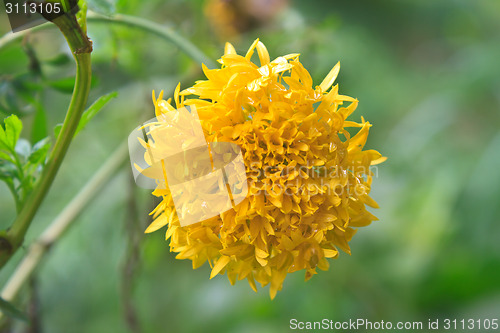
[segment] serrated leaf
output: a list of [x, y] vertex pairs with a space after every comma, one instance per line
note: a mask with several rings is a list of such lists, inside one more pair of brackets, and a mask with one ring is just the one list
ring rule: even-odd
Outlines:
[[[5, 126], [5, 134], [4, 143], [9, 147], [13, 149], [14, 149], [19, 138], [23, 127], [21, 120], [15, 115], [11, 115], [4, 120]], [[2, 140], [2, 138], [0, 135], [0, 140]]]
[[85, 111], [78, 125], [75, 135], [79, 133], [95, 115], [105, 107], [110, 100], [117, 97], [119, 93], [115, 92], [114, 92], [107, 94], [100, 97]]
[[9, 302], [0, 297], [0, 310], [7, 316], [21, 320], [27, 322], [29, 321], [28, 317], [22, 312]]

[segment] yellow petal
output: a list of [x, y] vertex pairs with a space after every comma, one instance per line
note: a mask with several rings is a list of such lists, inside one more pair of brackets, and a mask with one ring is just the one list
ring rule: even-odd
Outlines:
[[237, 54], [235, 49], [234, 47], [231, 43], [227, 42], [226, 42], [225, 46], [224, 55], [233, 54]]
[[264, 267], [266, 266], [267, 268], [268, 260], [265, 259], [257, 256], [255, 258], [260, 265]]
[[165, 240], [168, 240], [171, 236], [172, 238], [172, 236], [178, 227], [171, 224], [167, 230], [165, 237]]
[[270, 255], [268, 253], [261, 249], [257, 247], [255, 247], [255, 255], [258, 257], [262, 258], [266, 258]]
[[248, 276], [247, 281], [248, 279], [249, 284], [254, 292], [257, 292], [257, 289], [255, 281], [253, 277], [252, 276]]
[[230, 261], [230, 257], [226, 256], [221, 256], [217, 262], [214, 266], [211, 273], [210, 278], [211, 279], [217, 275]]
[[340, 253], [336, 250], [328, 249], [323, 249], [324, 253], [324, 256], [327, 258], [336, 258], [339, 254]]
[[288, 54], [283, 56], [283, 58], [287, 59], [288, 60], [297, 58], [301, 55], [298, 53], [291, 53], [293, 54]]
[[359, 123], [351, 121], [344, 121], [344, 127], [362, 127], [363, 125]]
[[338, 111], [343, 117], [345, 119], [353, 112], [354, 112], [358, 105], [358, 100], [355, 99], [348, 107], [344, 108], [344, 107], [339, 109]]
[[360, 200], [363, 202], [367, 205], [373, 208], [379, 208], [379, 206], [376, 201], [369, 196], [369, 195], [366, 194], [362, 196], [361, 195]]
[[156, 98], [155, 100], [155, 92], [154, 89], [152, 93], [155, 109], [155, 115], [158, 116], [162, 113], [159, 106], [159, 102], [162, 101], [163, 96], [164, 92], [163, 89], [160, 93], [157, 100]]
[[180, 88], [180, 83], [179, 83], [176, 88], [174, 92], [174, 97], [177, 109], [178, 108], [180, 108], [180, 102], [179, 98]]
[[156, 106], [157, 103], [156, 100], [155, 90], [153, 88], [152, 92], [152, 96], [153, 104]]
[[270, 290], [270, 294], [271, 300], [275, 298], [277, 291], [282, 289], [282, 285], [287, 273], [285, 270], [274, 270], [276, 271], [272, 271], [271, 280]]
[[145, 233], [151, 233], [158, 230], [159, 229], [166, 225], [168, 222], [167, 214], [162, 214], [152, 222], [145, 231]]
[[270, 57], [267, 49], [263, 43], [259, 41], [258, 40], [257, 46], [256, 46], [260, 61], [260, 65], [263, 66], [269, 63], [270, 61]]
[[381, 157], [371, 162], [371, 165], [376, 165], [382, 163], [387, 160], [387, 157], [383, 157], [385, 156]]
[[338, 62], [332, 69], [325, 78], [319, 86], [322, 92], [326, 92], [333, 84], [339, 73], [340, 69], [340, 62]]
[[244, 57], [248, 60], [250, 60], [259, 41], [258, 37], [252, 44]]

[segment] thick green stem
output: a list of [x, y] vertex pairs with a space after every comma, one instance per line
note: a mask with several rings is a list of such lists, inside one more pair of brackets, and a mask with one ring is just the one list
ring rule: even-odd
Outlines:
[[77, 68], [74, 90], [70, 104], [59, 136], [50, 155], [48, 162], [44, 169], [40, 178], [35, 187], [24, 204], [23, 208], [10, 228], [5, 232], [0, 233], [0, 267], [1, 269], [22, 244], [25, 235], [33, 219], [48, 191], [66, 154], [86, 105], [90, 89], [91, 75], [91, 58], [92, 44], [82, 32], [74, 16], [64, 15], [53, 21], [59, 28], [65, 37], [74, 55]]

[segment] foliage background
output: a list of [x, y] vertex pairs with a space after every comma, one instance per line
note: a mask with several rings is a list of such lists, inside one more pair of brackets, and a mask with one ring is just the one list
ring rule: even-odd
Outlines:
[[[143, 332], [287, 332], [290, 318], [306, 321], [329, 319], [340, 321], [359, 318], [390, 321], [456, 318], [496, 318], [500, 312], [500, 204], [500, 126], [500, 2], [488, 0], [404, 1], [387, 0], [375, 1], [293, 1], [272, 16], [230, 37], [216, 30], [205, 0], [93, 1], [98, 10], [139, 16], [169, 26], [191, 40], [215, 60], [222, 54], [225, 39], [229, 38], [241, 53], [258, 37], [265, 43], [273, 57], [298, 51], [317, 85], [339, 59], [343, 65], [339, 79], [341, 92], [361, 100], [354, 117], [363, 116], [373, 124], [367, 148], [375, 148], [390, 159], [379, 167], [372, 194], [382, 208], [374, 212], [381, 220], [359, 231], [350, 244], [354, 255], [342, 254], [330, 267], [305, 284], [302, 273], [290, 274], [277, 298], [271, 302], [266, 288], [255, 294], [243, 280], [233, 287], [221, 276], [209, 281], [210, 270], [207, 265], [193, 272], [190, 262], [175, 260], [164, 239], [164, 232], [143, 235], [153, 203], [152, 195], [135, 187], [130, 178], [128, 167], [116, 171], [116, 176], [79, 217], [68, 233], [52, 248], [30, 288], [26, 288], [16, 303], [22, 308], [34, 305], [43, 332], [126, 332], [129, 328], [123, 312], [126, 303], [135, 311]], [[120, 96], [98, 115], [74, 141], [56, 181], [28, 233], [27, 245], [46, 227], [139, 122], [153, 117], [151, 89], [171, 94], [179, 80], [190, 84], [202, 77], [196, 64], [163, 39], [126, 27], [89, 23], [89, 34], [94, 42], [93, 65], [96, 82], [89, 101], [116, 89]], [[48, 134], [62, 120], [71, 94], [64, 93], [64, 79], [74, 74], [74, 66], [60, 34], [54, 29], [33, 34], [22, 42], [0, 50], [0, 117], [16, 112], [24, 117], [23, 137], [30, 138], [35, 111], [31, 97], [38, 101], [45, 111]], [[6, 228], [15, 217], [15, 208], [6, 186], [0, 184], [0, 227]], [[22, 249], [0, 274], [0, 281], [3, 285], [27, 248]], [[33, 83], [44, 81], [32, 70], [38, 61], [45, 76], [44, 88], [35, 90]], [[0, 4], [0, 34], [9, 31], [8, 21]], [[130, 202], [136, 202], [139, 218], [130, 220]], [[134, 262], [131, 238], [138, 246], [139, 261]], [[24, 331], [27, 325], [14, 323], [15, 331]], [[126, 263], [133, 268], [133, 275], [125, 273]], [[45, 87], [59, 81], [58, 89]]]

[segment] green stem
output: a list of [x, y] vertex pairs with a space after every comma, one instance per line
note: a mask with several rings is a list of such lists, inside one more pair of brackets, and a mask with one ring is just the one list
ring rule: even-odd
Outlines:
[[24, 234], [28, 226], [43, 198], [51, 185], [71, 142], [75, 132], [86, 103], [90, 88], [90, 79], [91, 75], [90, 60], [90, 54], [75, 55], [77, 63], [76, 82], [74, 92], [61, 132], [57, 140], [48, 163], [44, 170], [40, 181], [35, 189], [28, 199], [25, 205], [26, 209], [22, 211], [9, 231], [9, 234], [15, 235]]
[[49, 160], [43, 171], [41, 176], [35, 187], [26, 200], [20, 213], [9, 230], [0, 233], [0, 267], [1, 269], [22, 244], [25, 235], [33, 219], [49, 189], [65, 156], [76, 130], [87, 101], [90, 89], [91, 75], [91, 60], [90, 53], [92, 50], [92, 44], [82, 32], [74, 16], [64, 15], [53, 21], [59, 28], [65, 37], [74, 55], [77, 68], [76, 73], [75, 85], [71, 101], [59, 136], [50, 155]]
[[[79, 192], [61, 212], [30, 247], [26, 255], [7, 282], [1, 294], [2, 298], [12, 302], [23, 285], [30, 277], [48, 250], [68, 229], [89, 203], [96, 198], [103, 188], [118, 172], [121, 167], [125, 165], [128, 159], [128, 148], [126, 143], [121, 145], [93, 176]], [[0, 320], [3, 314], [0, 311]]]
[[2, 49], [6, 47], [12, 43], [23, 38], [25, 36], [30, 33], [43, 30], [54, 27], [54, 25], [49, 22], [37, 26], [30, 29], [29, 29], [14, 33], [13, 32], [9, 32], [4, 35], [0, 38], [0, 49]]
[[[61, 212], [49, 226], [30, 247], [26, 255], [7, 282], [0, 296], [5, 300], [12, 302], [22, 286], [31, 275], [40, 262], [47, 253], [47, 250], [57, 242], [80, 214], [100, 192], [110, 179], [119, 172], [120, 168], [125, 165], [129, 157], [127, 144], [123, 143], [92, 177], [80, 191]], [[187, 77], [181, 80], [181, 83], [192, 82], [193, 78]], [[2, 317], [2, 313], [0, 311], [0, 321]]]
[[[105, 17], [92, 14], [87, 17], [87, 23], [104, 23], [120, 25], [145, 31], [153, 34], [177, 46], [182, 51], [197, 63], [203, 63], [209, 68], [216, 68], [215, 64], [212, 60], [193, 44], [188, 40], [173, 30], [168, 28], [163, 25], [146, 20], [141, 18], [118, 14], [112, 17]], [[8, 33], [0, 38], [0, 49], [4, 48], [17, 40], [21, 39], [28, 33], [47, 29], [53, 27], [53, 25], [47, 23], [33, 28], [29, 30], [25, 30], [14, 34], [12, 33]]]
[[16, 211], [18, 214], [21, 208], [21, 203], [16, 190], [13, 182], [12, 179], [8, 179], [4, 181], [7, 185], [7, 186], [11, 192], [13, 197], [15, 201], [16, 209]]
[[179, 49], [187, 54], [197, 63], [203, 63], [210, 68], [215, 68], [215, 63], [191, 42], [177, 33], [173, 30], [163, 25], [138, 17], [130, 16], [122, 14], [117, 14], [112, 17], [107, 17], [94, 14], [88, 16], [88, 22], [99, 23], [109, 23], [137, 28], [158, 36], [176, 45]]
[[18, 172], [19, 179], [21, 183], [22, 184], [24, 180], [24, 170], [23, 170], [21, 161], [20, 161], [17, 153], [15, 150], [15, 149], [8, 147], [10, 149], [8, 149], [12, 157], [13, 157], [14, 163]]
[[[53, 21], [63, 33], [73, 53], [77, 66], [76, 80], [72, 98], [61, 132], [57, 140], [47, 165], [33, 191], [27, 199], [20, 213], [9, 230], [0, 232], [0, 270], [21, 245], [29, 226], [51, 185], [66, 153], [81, 117], [87, 100], [90, 88], [91, 70], [90, 54], [92, 50], [92, 44], [80, 28], [74, 16], [64, 15]], [[139, 29], [156, 35], [174, 44], [196, 62], [203, 63], [210, 68], [214, 68], [215, 64], [193, 44], [172, 30], [161, 25], [139, 18], [124, 15], [120, 15], [110, 18], [95, 15], [87, 18], [89, 22], [117, 24]], [[26, 31], [14, 34], [10, 33], [0, 38], [0, 49], [24, 36]], [[45, 24], [30, 30], [37, 31], [52, 26]]]

